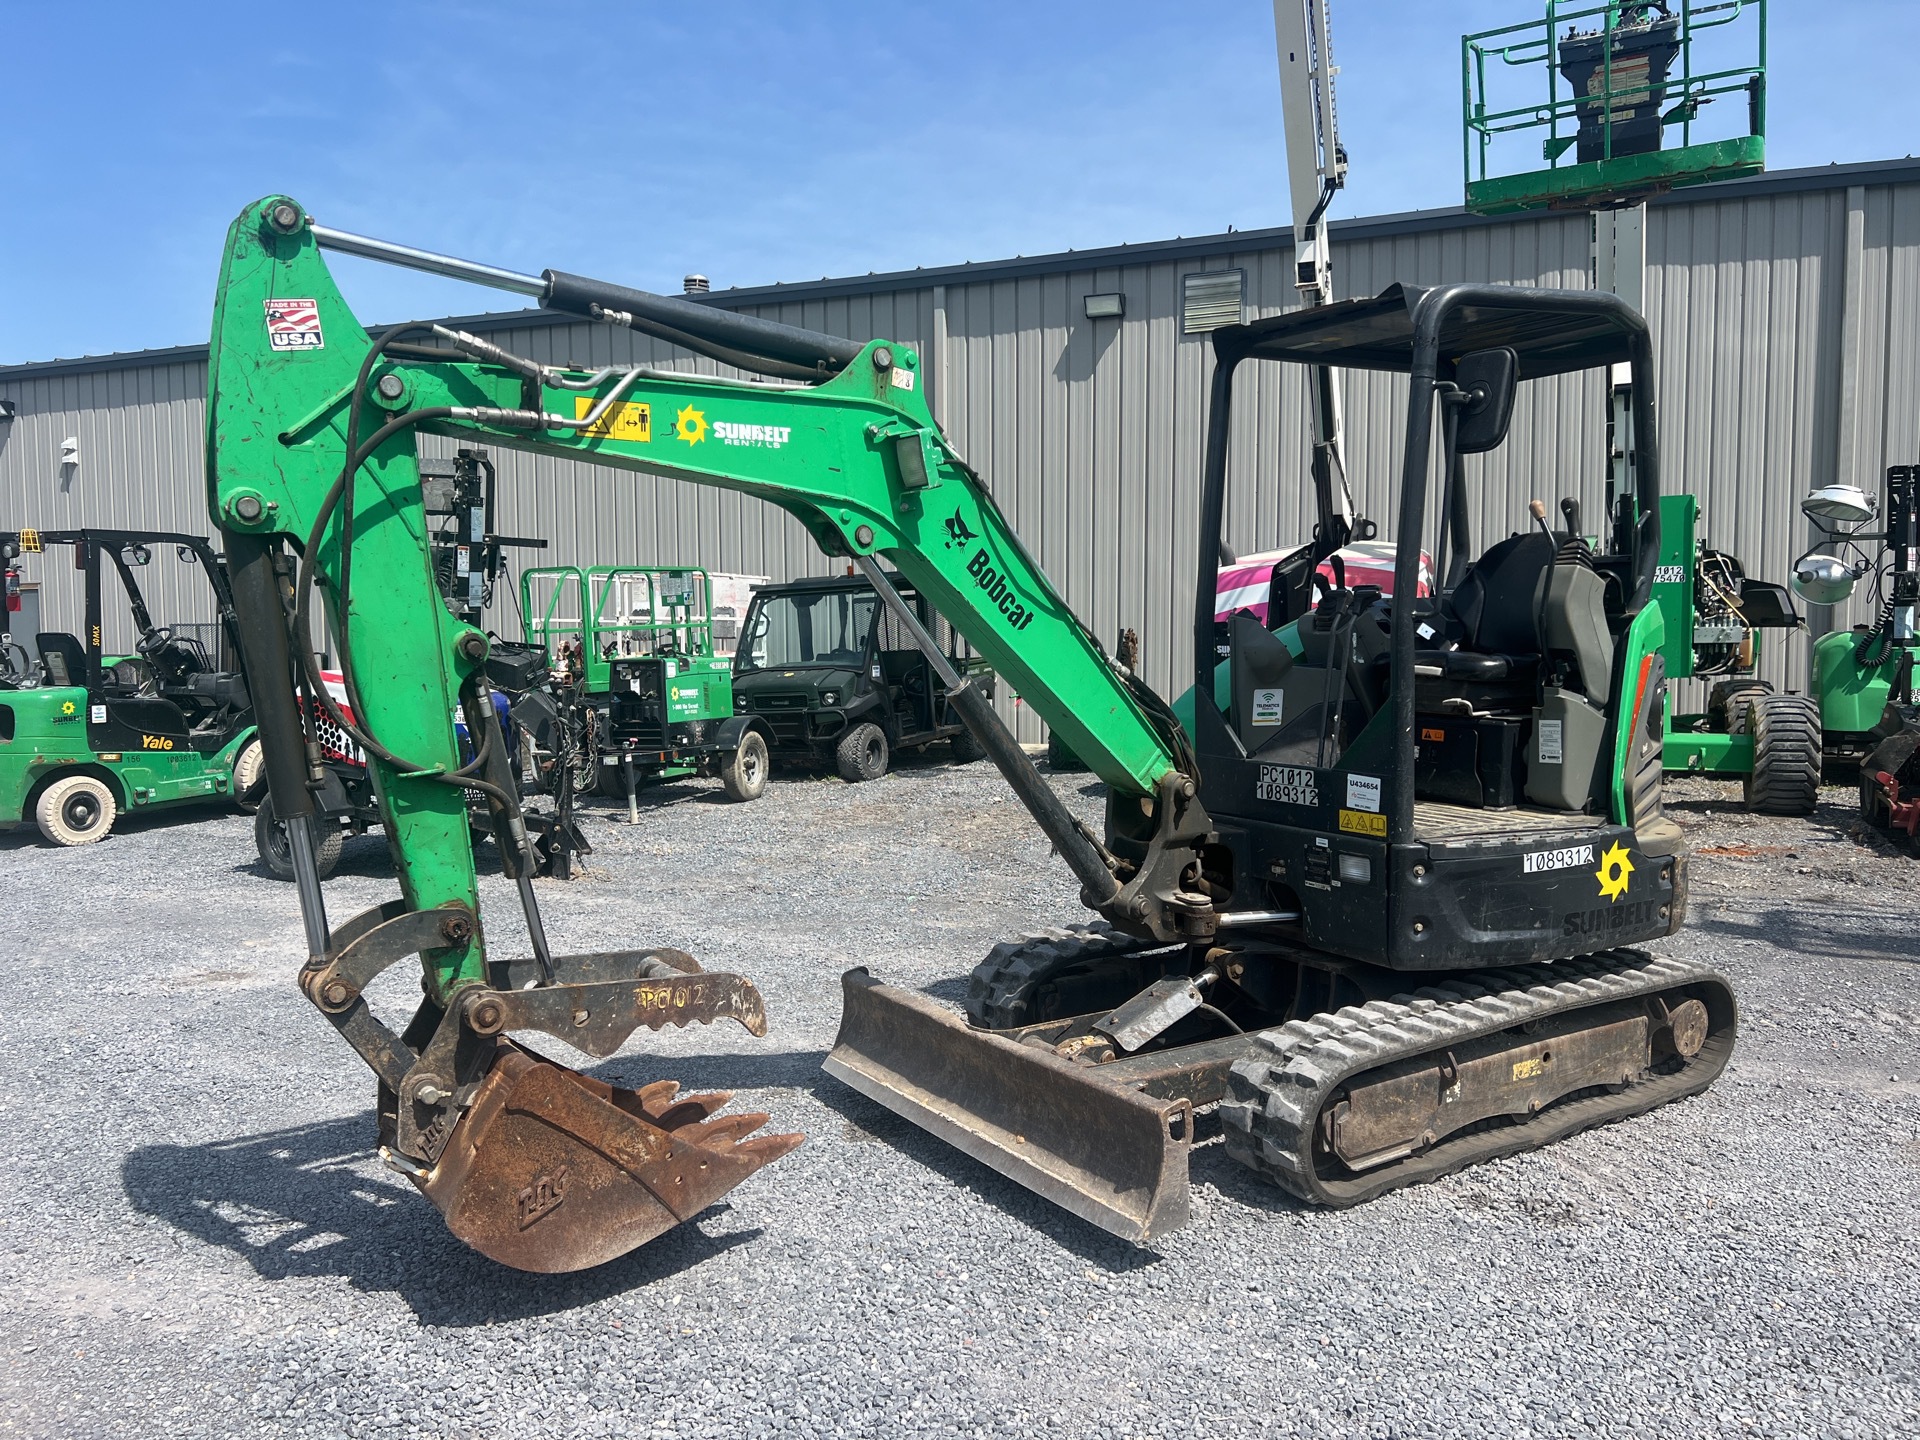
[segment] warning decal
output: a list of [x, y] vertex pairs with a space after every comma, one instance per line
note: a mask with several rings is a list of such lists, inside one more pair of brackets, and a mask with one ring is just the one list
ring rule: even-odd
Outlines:
[[271, 348], [276, 351], [324, 349], [324, 339], [316, 299], [270, 299], [263, 302]]

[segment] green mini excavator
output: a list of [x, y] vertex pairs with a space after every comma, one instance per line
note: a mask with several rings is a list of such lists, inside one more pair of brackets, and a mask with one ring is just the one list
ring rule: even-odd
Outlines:
[[[727, 487], [776, 503], [868, 577], [1079, 884], [1097, 924], [997, 948], [974, 973], [965, 1014], [851, 970], [829, 1073], [1101, 1227], [1143, 1241], [1184, 1222], [1195, 1109], [1220, 1103], [1229, 1154], [1310, 1202], [1343, 1205], [1700, 1091], [1727, 1063], [1737, 1019], [1729, 986], [1704, 966], [1624, 947], [1673, 933], [1683, 921], [1687, 857], [1660, 804], [1661, 616], [1648, 599], [1659, 548], [1653, 358], [1645, 323], [1613, 295], [1468, 285], [1404, 289], [1217, 330], [1195, 577], [1196, 709], [1190, 728], [1078, 622], [928, 409], [920, 357], [907, 344], [847, 340], [568, 274], [507, 272], [325, 228], [285, 196], [250, 204], [230, 230], [218, 294], [208, 406], [210, 506], [232, 556], [235, 598], [276, 811], [288, 819], [310, 954], [301, 989], [378, 1075], [383, 1150], [473, 1246], [513, 1266], [556, 1271], [605, 1260], [686, 1218], [794, 1144], [667, 1082], [621, 1091], [542, 1058], [517, 1037], [544, 1034], [605, 1057], [639, 1029], [731, 1018], [762, 1034], [766, 1012], [752, 984], [663, 949], [559, 957], [546, 945], [501, 747], [462, 763], [451, 715], [488, 738], [488, 639], [442, 605], [431, 571], [414, 442], [422, 431]], [[1393, 592], [1314, 577], [1321, 561], [1370, 525], [1329, 508], [1300, 564], [1277, 567], [1267, 621], [1236, 620], [1216, 684], [1213, 605], [1238, 377], [1284, 362], [1392, 371], [1410, 378]], [[1641, 463], [1615, 554], [1520, 515], [1518, 532], [1476, 549], [1467, 458], [1502, 444], [1517, 384], [1618, 363], [1633, 365]], [[332, 249], [534, 295], [547, 308], [660, 337], [757, 380], [634, 365], [570, 366], [537, 361], [447, 324], [364, 331], [328, 275]], [[311, 806], [301, 695], [367, 753], [398, 864], [400, 897], [332, 926], [297, 823]], [[1097, 833], [1065, 807], [973, 684], [883, 579], [883, 560], [907, 578], [1107, 785], [1107, 819]], [[508, 925], [478, 910], [463, 791], [482, 792], [521, 899], [529, 954], [507, 955]], [[426, 996], [409, 1024], [391, 1029], [364, 999], [379, 971], [417, 953]], [[310, 649], [318, 595], [351, 698], [351, 717], [328, 699]], [[1414, 583], [1430, 508], [1438, 517], [1439, 591]]]

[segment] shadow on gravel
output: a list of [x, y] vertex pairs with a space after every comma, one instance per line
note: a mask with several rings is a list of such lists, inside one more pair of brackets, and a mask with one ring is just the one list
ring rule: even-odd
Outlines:
[[400, 1295], [424, 1324], [458, 1327], [540, 1316], [576, 1308], [684, 1271], [762, 1233], [758, 1228], [713, 1237], [700, 1230], [700, 1220], [728, 1210], [725, 1201], [637, 1250], [590, 1271], [548, 1276], [507, 1270], [455, 1241], [432, 1206], [397, 1177], [369, 1172], [376, 1120], [369, 1110], [354, 1117], [203, 1145], [152, 1145], [134, 1151], [122, 1165], [122, 1185], [132, 1205], [196, 1238], [238, 1253], [266, 1280], [339, 1276], [365, 1291]]
[[1918, 963], [1910, 914], [1825, 908], [1811, 911], [1805, 905], [1727, 910], [1696, 908], [1688, 917], [1688, 930], [1729, 939], [1752, 941], [1811, 957]]
[[857, 1143], [879, 1142], [1044, 1236], [1085, 1262], [1114, 1274], [1145, 1269], [1162, 1261], [1159, 1252], [1115, 1237], [1052, 1204], [832, 1078], [823, 1076], [810, 1089], [814, 1098], [847, 1121], [847, 1137]]
[[[225, 800], [165, 804], [159, 808], [124, 812], [116, 818], [113, 828], [105, 838], [94, 844], [109, 845], [117, 838], [126, 838], [220, 817], [237, 815], [233, 806]], [[32, 849], [54, 850], [59, 848], [44, 840], [35, 824], [30, 821], [0, 829], [0, 853], [13, 850]]]

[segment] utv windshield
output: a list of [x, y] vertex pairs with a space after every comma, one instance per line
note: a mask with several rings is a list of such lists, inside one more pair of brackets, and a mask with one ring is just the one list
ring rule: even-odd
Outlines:
[[863, 664], [879, 601], [871, 591], [842, 590], [767, 596], [756, 599], [735, 662], [736, 671], [813, 667], [858, 668]]

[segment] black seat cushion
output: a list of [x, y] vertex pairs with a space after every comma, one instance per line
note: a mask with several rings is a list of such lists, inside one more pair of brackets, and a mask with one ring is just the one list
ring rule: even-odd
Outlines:
[[35, 643], [44, 663], [50, 684], [57, 686], [84, 686], [87, 680], [86, 651], [77, 637], [65, 632], [38, 632], [35, 637]]
[[1450, 607], [1462, 627], [1464, 644], [1472, 650], [1503, 655], [1537, 655], [1542, 651], [1537, 604], [1542, 572], [1554, 562], [1555, 542], [1538, 530], [1514, 535], [1490, 547], [1472, 566], [1449, 597]]

